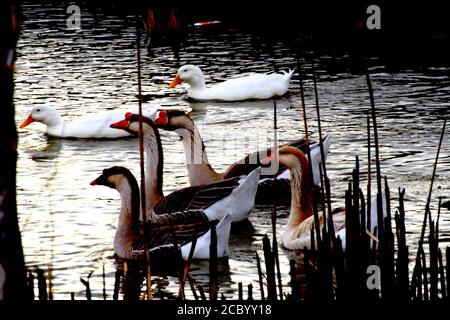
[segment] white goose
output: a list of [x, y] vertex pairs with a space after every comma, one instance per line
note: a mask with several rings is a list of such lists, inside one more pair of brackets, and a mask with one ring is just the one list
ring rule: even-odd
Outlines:
[[[63, 117], [52, 107], [45, 105], [41, 105], [33, 108], [28, 117], [20, 124], [19, 128], [23, 128], [34, 122], [40, 122], [46, 125], [46, 135], [58, 138], [70, 138], [91, 139], [102, 138], [100, 139], [111, 138], [131, 137], [132, 135], [124, 131], [114, 130], [108, 126], [113, 122], [118, 121], [123, 118], [124, 110], [109, 110], [93, 114], [90, 114], [80, 117], [69, 123], [65, 123]], [[149, 117], [153, 117], [157, 109], [155, 106], [146, 110], [143, 110], [143, 114]]]
[[[172, 245], [176, 241], [181, 247], [181, 252], [183, 259], [188, 260], [193, 238], [198, 238], [193, 255], [193, 259], [209, 259], [210, 253], [211, 226], [204, 210], [195, 210], [155, 216], [144, 224], [145, 236], [140, 232], [139, 213], [140, 212], [139, 189], [136, 179], [128, 169], [116, 166], [104, 170], [102, 174], [89, 184], [94, 185], [103, 185], [117, 190], [121, 197], [121, 208], [114, 240], [114, 252], [121, 258], [135, 260], [143, 259], [145, 255], [144, 248], [154, 249], [168, 244]], [[216, 226], [217, 242], [217, 257], [223, 257], [228, 255], [228, 243], [231, 225], [231, 214], [227, 212]]]
[[245, 76], [227, 80], [206, 88], [204, 76], [200, 68], [194, 65], [185, 65], [180, 67], [174, 80], [169, 84], [169, 88], [172, 88], [184, 81], [190, 85], [188, 92], [188, 97], [197, 100], [210, 100], [233, 101], [239, 101], [253, 99], [269, 99], [275, 96], [282, 96], [287, 92], [292, 75], [294, 71], [290, 70], [281, 74], [274, 73], [270, 74], [265, 74], [257, 73]]
[[[290, 213], [285, 231], [284, 231], [282, 243], [285, 248], [291, 250], [306, 249], [311, 249], [311, 230], [314, 226], [314, 221], [312, 205], [312, 193], [310, 183], [307, 159], [303, 152], [299, 149], [287, 146], [279, 149], [279, 162], [289, 168], [291, 176], [291, 204]], [[343, 248], [345, 251], [345, 210], [337, 213], [333, 215], [333, 219], [336, 236], [341, 237]], [[377, 226], [377, 207], [376, 196], [371, 201], [371, 233]], [[386, 201], [385, 194], [383, 191], [383, 211], [386, 216]], [[320, 223], [322, 227], [323, 222], [322, 217], [320, 217]]]
[[[261, 171], [259, 167], [246, 176], [240, 176], [220, 181], [210, 184], [206, 184], [179, 189], [166, 196], [163, 195], [162, 190], [163, 178], [162, 174], [163, 166], [163, 157], [161, 141], [158, 131], [153, 121], [149, 118], [143, 116], [143, 130], [144, 148], [146, 153], [147, 163], [145, 181], [145, 185], [147, 197], [147, 217], [151, 217], [155, 214], [160, 214], [195, 209], [204, 209], [209, 219], [214, 220], [221, 219], [225, 212], [232, 212], [232, 221], [236, 222], [247, 219], [255, 203], [255, 196]], [[138, 115], [127, 113], [124, 120], [111, 124], [111, 128], [121, 129], [133, 134], [137, 135], [139, 128]]]

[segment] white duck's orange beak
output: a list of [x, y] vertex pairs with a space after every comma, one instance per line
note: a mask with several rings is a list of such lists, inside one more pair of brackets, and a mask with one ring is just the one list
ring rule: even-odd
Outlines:
[[27, 126], [33, 122], [35, 121], [32, 116], [32, 114], [31, 114], [20, 124], [19, 128], [23, 128]]
[[182, 81], [181, 77], [177, 74], [176, 76], [169, 85], [168, 87], [169, 89], [174, 87], [182, 83]]

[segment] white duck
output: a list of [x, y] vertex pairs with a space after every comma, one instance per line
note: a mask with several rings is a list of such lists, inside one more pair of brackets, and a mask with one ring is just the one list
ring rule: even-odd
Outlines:
[[[172, 245], [176, 241], [181, 247], [181, 252], [183, 259], [188, 260], [193, 238], [198, 238], [193, 255], [193, 259], [209, 259], [210, 254], [211, 224], [203, 210], [193, 210], [155, 216], [144, 224], [145, 234], [140, 233], [139, 212], [140, 212], [139, 189], [136, 179], [129, 170], [123, 167], [116, 166], [103, 170], [102, 174], [89, 184], [94, 185], [103, 185], [117, 190], [121, 197], [121, 208], [114, 240], [114, 252], [121, 258], [135, 260], [143, 259], [145, 255], [145, 247], [151, 250], [168, 244]], [[228, 255], [228, 243], [231, 225], [231, 214], [227, 212], [216, 226], [217, 242], [217, 257], [223, 257]]]
[[[19, 128], [23, 128], [34, 122], [40, 122], [46, 125], [46, 135], [58, 138], [70, 138], [93, 139], [99, 138], [103, 139], [108, 138], [119, 138], [133, 136], [129, 133], [124, 131], [115, 130], [109, 127], [110, 124], [123, 118], [125, 111], [121, 110], [109, 110], [93, 114], [82, 116], [69, 123], [65, 123], [63, 117], [53, 108], [47, 105], [41, 105], [33, 108], [29, 116], [20, 124]], [[153, 117], [158, 107], [152, 107], [143, 111], [143, 114], [149, 117]]]
[[[307, 249], [311, 249], [311, 229], [314, 228], [314, 221], [312, 205], [312, 193], [310, 183], [307, 159], [303, 152], [299, 149], [287, 146], [279, 149], [279, 163], [289, 168], [291, 176], [291, 204], [290, 213], [285, 231], [284, 231], [282, 243], [285, 248], [290, 250]], [[341, 238], [344, 251], [345, 249], [345, 211], [340, 210], [333, 215], [333, 219], [336, 236]], [[377, 226], [377, 209], [376, 196], [371, 201], [371, 233]], [[383, 191], [383, 211], [386, 216], [386, 203], [385, 194]], [[321, 215], [320, 222], [322, 228], [323, 222]]]
[[[144, 146], [147, 162], [145, 181], [145, 187], [147, 198], [147, 217], [151, 217], [155, 214], [169, 213], [193, 209], [204, 209], [209, 219], [214, 220], [221, 219], [225, 212], [232, 212], [232, 221], [236, 222], [247, 219], [255, 203], [255, 196], [261, 171], [260, 167], [254, 170], [246, 176], [240, 176], [208, 184], [188, 187], [177, 190], [166, 196], [164, 196], [162, 191], [163, 179], [162, 173], [163, 169], [163, 155], [161, 141], [158, 131], [153, 121], [149, 118], [143, 117], [143, 134]], [[137, 136], [139, 128], [138, 115], [127, 113], [124, 120], [111, 124], [112, 128], [125, 130]]]
[[188, 92], [188, 97], [197, 100], [210, 100], [233, 101], [239, 101], [253, 99], [269, 99], [275, 96], [282, 96], [287, 92], [292, 75], [294, 71], [290, 70], [281, 74], [274, 73], [270, 74], [265, 74], [257, 73], [245, 76], [227, 80], [206, 88], [204, 76], [200, 68], [194, 65], [185, 65], [180, 67], [174, 80], [169, 84], [169, 88], [172, 88], [184, 81], [190, 85]]

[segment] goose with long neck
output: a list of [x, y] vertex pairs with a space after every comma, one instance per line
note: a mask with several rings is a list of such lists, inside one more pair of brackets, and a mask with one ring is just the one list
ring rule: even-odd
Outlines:
[[[196, 185], [208, 183], [225, 179], [242, 174], [247, 174], [259, 166], [260, 166], [260, 161], [257, 153], [250, 154], [243, 159], [232, 164], [225, 172], [221, 173], [216, 172], [211, 166], [208, 160], [202, 138], [198, 129], [194, 122], [187, 113], [181, 110], [160, 110], [156, 112], [155, 121], [156, 127], [171, 131], [175, 131], [181, 138], [185, 152], [186, 164], [191, 185]], [[320, 151], [320, 146], [317, 142], [310, 145], [313, 170], [314, 184], [320, 185], [320, 177], [319, 166], [321, 162]], [[300, 139], [286, 144], [306, 152], [306, 139]], [[289, 171], [282, 165], [275, 176], [279, 179], [290, 179]], [[331, 136], [327, 136], [323, 141], [324, 151], [326, 156], [331, 143]], [[266, 149], [265, 155], [271, 154], [271, 149]], [[276, 188], [277, 184], [271, 184]]]
[[[167, 196], [163, 196], [162, 186], [163, 157], [161, 141], [158, 131], [153, 121], [149, 118], [143, 116], [143, 133], [144, 147], [147, 158], [147, 165], [145, 179], [145, 185], [147, 197], [147, 217], [151, 217], [155, 214], [169, 213], [191, 209], [204, 209], [210, 219], [219, 219], [223, 217], [226, 211], [232, 212], [232, 218], [234, 222], [246, 219], [254, 205], [254, 201], [260, 175], [260, 169], [255, 169], [251, 173], [244, 177], [236, 177], [209, 184], [188, 187], [173, 192]], [[127, 113], [124, 120], [110, 125], [113, 128], [125, 130], [135, 135], [139, 133], [139, 116], [135, 114]]]
[[228, 173], [229, 169], [223, 173], [219, 173], [214, 170], [209, 163], [202, 138], [198, 129], [194, 122], [184, 111], [178, 110], [161, 110], [156, 113], [155, 123], [158, 128], [170, 131], [174, 131], [180, 136], [185, 153], [185, 161], [189, 176], [190, 184], [193, 186], [219, 181], [230, 177]]
[[287, 249], [291, 246], [290, 241], [293, 239], [298, 238], [298, 232], [301, 226], [301, 223], [312, 215], [312, 195], [307, 160], [304, 154], [297, 149], [287, 147], [279, 149], [279, 162], [289, 168], [291, 175], [291, 202], [290, 213], [287, 224], [286, 230], [283, 237], [283, 243]]
[[103, 171], [102, 175], [97, 178], [90, 183], [92, 185], [104, 185], [115, 189], [120, 193], [121, 199], [121, 207], [116, 232], [114, 238], [114, 250], [117, 255], [122, 258], [133, 259], [139, 258], [139, 255], [133, 252], [133, 243], [140, 240], [139, 217], [139, 189], [136, 181], [129, 170], [119, 167], [112, 167]]
[[[131, 137], [132, 135], [124, 131], [115, 130], [109, 127], [110, 123], [120, 120], [123, 116], [124, 110], [107, 110], [82, 116], [77, 118], [73, 122], [66, 123], [60, 113], [53, 108], [47, 105], [40, 105], [33, 108], [29, 115], [19, 126], [19, 128], [24, 128], [34, 122], [39, 122], [46, 125], [46, 134], [51, 137], [62, 138], [94, 139], [99, 138], [104, 139], [109, 138], [113, 138]], [[152, 107], [143, 111], [145, 116], [152, 117], [158, 108]]]
[[[283, 236], [283, 246], [287, 249], [291, 250], [304, 249], [304, 248], [311, 249], [311, 231], [314, 227], [314, 221], [312, 203], [312, 196], [313, 196], [307, 159], [304, 153], [296, 148], [287, 146], [279, 149], [279, 162], [284, 165], [289, 169], [291, 176], [291, 204], [289, 218]], [[345, 251], [345, 208], [339, 208], [333, 212], [333, 220], [336, 236], [341, 237], [343, 248]], [[376, 197], [372, 198], [371, 219], [372, 223], [371, 230], [372, 234], [377, 226], [377, 208]], [[386, 217], [386, 195], [383, 191], [382, 198], [383, 213]], [[320, 229], [323, 225], [323, 216], [319, 216]]]
[[[312, 191], [307, 158], [301, 150], [287, 146], [279, 148], [279, 162], [289, 169], [291, 177], [291, 202], [289, 218], [283, 234], [282, 244], [286, 249], [293, 250], [311, 248], [311, 229], [314, 225], [312, 203]], [[335, 229], [339, 230], [343, 227], [342, 223], [345, 219], [338, 218], [334, 219]]]
[[[191, 242], [194, 238], [198, 238], [194, 253], [193, 258], [205, 259], [209, 258], [210, 231], [211, 224], [203, 210], [195, 210], [155, 216], [144, 224], [146, 231], [145, 235], [140, 233], [139, 210], [139, 189], [136, 179], [129, 170], [123, 167], [116, 166], [104, 170], [100, 176], [91, 182], [91, 185], [104, 185], [117, 190], [121, 197], [121, 208], [114, 240], [114, 251], [120, 258], [136, 260], [144, 258], [145, 254], [144, 248], [151, 249], [160, 246], [174, 243], [173, 234], [181, 246], [182, 258], [187, 259], [191, 246]], [[231, 214], [226, 214], [216, 226], [217, 240], [217, 250], [219, 258], [228, 254], [228, 242], [231, 225]], [[181, 229], [162, 228], [160, 227], [183, 226], [182, 232]]]

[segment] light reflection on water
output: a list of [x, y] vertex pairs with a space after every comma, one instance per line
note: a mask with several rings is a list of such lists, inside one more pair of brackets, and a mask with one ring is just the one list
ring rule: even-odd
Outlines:
[[[135, 139], [88, 141], [47, 139], [42, 125], [34, 124], [19, 132], [18, 189], [18, 208], [27, 266], [52, 269], [54, 298], [67, 300], [74, 291], [76, 298], [84, 298], [84, 288], [79, 279], [92, 271], [91, 286], [94, 300], [101, 298], [102, 268], [105, 264], [107, 293], [111, 299], [116, 264], [112, 256], [112, 244], [120, 202], [116, 190], [90, 186], [89, 182], [105, 168], [115, 165], [127, 166], [138, 177], [138, 147]], [[26, 19], [18, 46], [15, 101], [17, 123], [27, 116], [34, 104], [48, 103], [61, 112], [67, 122], [81, 115], [108, 109], [136, 107], [135, 33], [133, 17], [108, 16], [101, 12], [83, 12], [83, 30], [75, 32], [65, 29], [65, 8], [24, 4], [23, 8]], [[206, 34], [196, 31], [191, 36], [177, 61], [169, 48], [154, 48], [151, 56], [143, 56], [143, 92], [154, 96], [154, 103], [190, 110], [204, 138], [209, 160], [217, 171], [225, 170], [227, 166], [272, 137], [272, 101], [232, 103], [193, 103], [184, 99], [184, 86], [168, 90], [167, 85], [180, 65], [188, 62], [203, 67], [208, 82], [220, 81], [238, 73], [270, 71], [295, 67], [295, 54], [282, 43], [254, 46], [249, 35], [244, 33]], [[443, 117], [448, 113], [450, 92], [449, 69], [442, 67], [408, 70], [391, 74], [381, 66], [371, 70], [378, 112], [382, 173], [388, 177], [395, 207], [398, 187], [406, 188], [406, 219], [410, 252], [414, 252], [424, 206]], [[323, 63], [318, 66], [318, 80], [323, 131], [334, 136], [328, 160], [328, 170], [332, 184], [334, 206], [343, 205], [343, 196], [357, 154], [360, 158], [362, 172], [367, 172], [365, 114], [369, 106], [365, 77], [342, 68], [341, 73], [329, 73]], [[220, 291], [229, 298], [236, 297], [238, 282], [253, 283], [255, 297], [259, 297], [257, 268], [252, 245], [260, 244], [263, 234], [271, 234], [270, 208], [257, 207], [249, 218], [254, 228], [232, 233], [230, 241], [230, 258], [220, 262]], [[173, 132], [161, 132], [164, 148], [164, 189], [167, 193], [188, 184], [182, 146]], [[303, 133], [297, 75], [294, 75], [289, 95], [278, 100], [278, 136], [282, 142], [297, 138]], [[450, 151], [445, 139], [435, 184], [441, 187], [434, 195], [450, 196]], [[308, 77], [305, 84], [308, 122], [317, 140], [317, 133], [312, 82]], [[200, 284], [207, 288], [208, 262], [194, 262], [191, 275]], [[287, 253], [281, 250], [281, 270], [286, 292], [289, 267]], [[289, 211], [282, 207], [279, 211], [277, 234], [279, 240]], [[176, 277], [164, 280], [168, 291], [175, 295], [178, 288]], [[445, 237], [450, 233], [450, 220], [444, 215], [439, 227]], [[222, 141], [226, 138], [235, 142], [232, 147], [224, 151]], [[336, 58], [336, 64], [344, 63], [344, 59]]]

